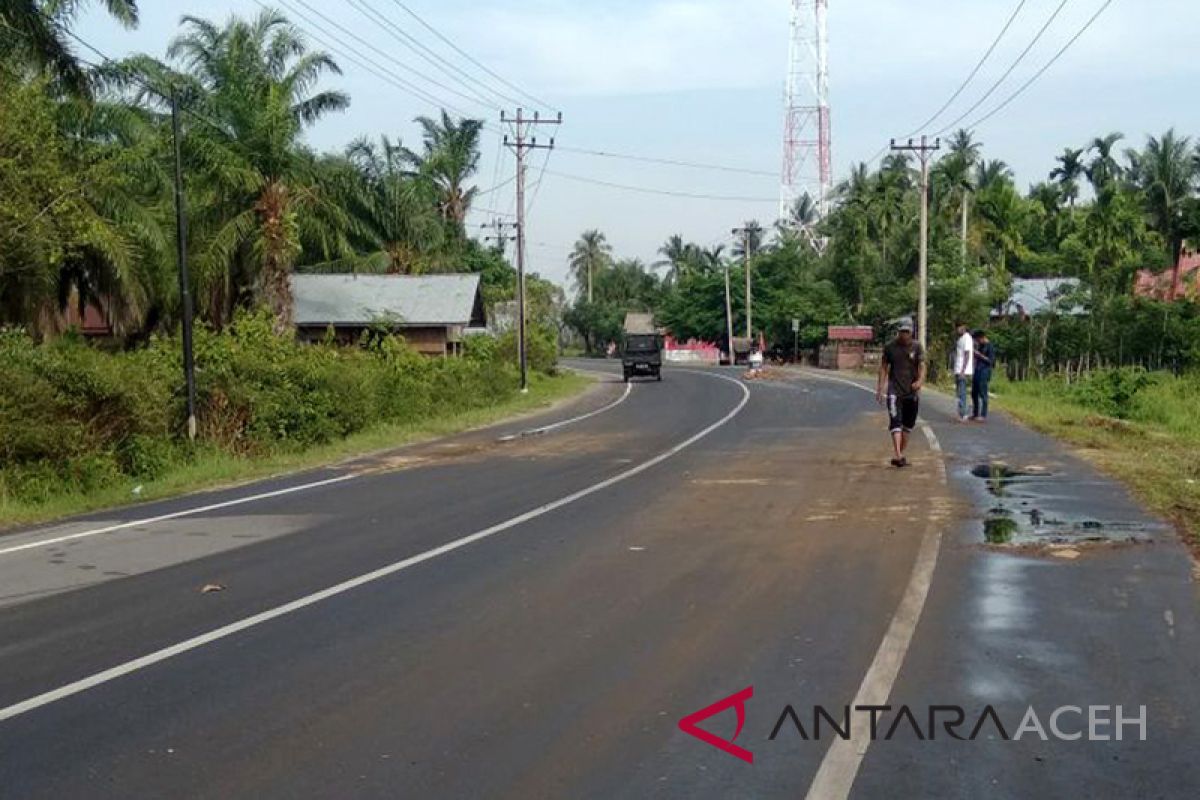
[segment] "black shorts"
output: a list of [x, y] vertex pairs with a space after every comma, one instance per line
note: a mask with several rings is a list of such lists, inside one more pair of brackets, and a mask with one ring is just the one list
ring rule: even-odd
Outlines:
[[919, 399], [918, 395], [899, 396], [889, 393], [887, 397], [887, 405], [889, 416], [889, 431], [893, 433], [900, 432], [911, 433], [916, 425], [919, 409]]

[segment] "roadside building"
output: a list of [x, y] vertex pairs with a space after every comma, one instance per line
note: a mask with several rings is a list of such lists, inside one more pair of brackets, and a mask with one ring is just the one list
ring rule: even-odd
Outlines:
[[294, 304], [293, 318], [299, 340], [311, 342], [323, 341], [331, 330], [339, 343], [354, 343], [368, 330], [385, 330], [403, 336], [409, 345], [422, 354], [440, 356], [458, 354], [464, 335], [486, 328], [487, 321], [480, 291], [480, 276], [475, 274], [403, 275], [297, 274], [290, 278]]
[[827, 343], [819, 347], [818, 364], [823, 369], [846, 370], [855, 370], [863, 368], [867, 362], [867, 345], [874, 340], [874, 329], [870, 326], [829, 326], [827, 332]]

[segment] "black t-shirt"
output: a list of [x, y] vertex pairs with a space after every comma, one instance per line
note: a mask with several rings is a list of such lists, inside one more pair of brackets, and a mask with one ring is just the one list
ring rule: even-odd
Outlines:
[[893, 340], [883, 350], [883, 361], [889, 368], [889, 393], [899, 397], [907, 397], [914, 394], [913, 384], [919, 376], [920, 366], [926, 357], [919, 342], [913, 341], [904, 346], [898, 340]]

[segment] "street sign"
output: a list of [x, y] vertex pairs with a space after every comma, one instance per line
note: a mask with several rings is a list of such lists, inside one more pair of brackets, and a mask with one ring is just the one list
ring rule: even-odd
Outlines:
[[792, 318], [792, 330], [794, 333], [798, 333], [800, 326], [800, 320], [797, 318]]

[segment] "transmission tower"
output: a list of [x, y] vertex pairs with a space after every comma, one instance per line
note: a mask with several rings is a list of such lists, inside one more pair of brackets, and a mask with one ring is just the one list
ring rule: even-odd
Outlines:
[[828, 0], [791, 0], [790, 44], [786, 85], [783, 164], [781, 180], [780, 219], [787, 220], [796, 201], [806, 193], [816, 203], [818, 214], [823, 217], [828, 209], [832, 187], [830, 115], [828, 77], [827, 20]]

